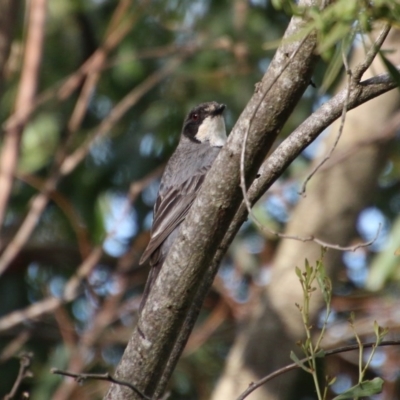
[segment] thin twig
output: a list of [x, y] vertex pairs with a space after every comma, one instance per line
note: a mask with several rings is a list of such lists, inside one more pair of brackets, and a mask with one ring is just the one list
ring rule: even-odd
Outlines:
[[346, 92], [346, 96], [345, 100], [343, 104], [342, 115], [340, 119], [340, 124], [339, 129], [334, 142], [330, 149], [328, 153], [316, 166], [308, 175], [304, 181], [299, 192], [298, 191], [299, 196], [306, 197], [306, 191], [307, 185], [310, 180], [331, 157], [337, 146], [342, 135], [344, 127], [346, 120], [347, 110], [349, 102], [351, 86], [351, 75], [348, 75], [347, 82]]
[[[311, 357], [301, 359], [298, 363], [293, 363], [279, 369], [259, 380], [250, 384], [249, 387], [235, 400], [243, 400], [255, 390], [260, 387], [264, 384], [278, 376], [295, 369], [299, 368], [301, 364], [307, 362]], [[360, 345], [356, 344], [350, 345], [330, 350], [325, 351], [323, 354], [324, 357], [351, 351], [358, 350]], [[396, 346], [400, 345], [400, 340], [394, 340], [390, 341], [385, 341], [380, 343], [379, 347], [390, 346]], [[363, 344], [363, 348], [371, 348], [376, 346], [376, 342], [371, 342]]]
[[16, 395], [18, 390], [19, 389], [22, 382], [25, 378], [28, 378], [33, 376], [32, 372], [29, 369], [33, 357], [33, 353], [24, 353], [19, 357], [20, 359], [20, 366], [19, 370], [18, 375], [10, 392], [10, 393], [4, 396], [4, 400], [9, 400], [13, 399]]
[[9, 243], [0, 257], [0, 276], [2, 275], [10, 264], [15, 258], [26, 243], [36, 226], [47, 204], [49, 196], [49, 193], [55, 190], [56, 184], [58, 180], [56, 176], [52, 176], [45, 182], [43, 190], [33, 198], [28, 212], [26, 216], [15, 235]]
[[343, 107], [340, 125], [337, 136], [329, 152], [318, 164], [307, 177], [304, 181], [299, 194], [304, 197], [305, 195], [307, 184], [316, 173], [331, 157], [342, 135], [345, 123], [350, 95], [351, 89], [354, 86], [358, 85], [363, 74], [369, 68], [380, 49], [390, 30], [390, 25], [385, 25], [378, 36], [378, 37], [365, 56], [364, 61], [355, 67], [353, 72], [350, 68], [346, 56], [344, 53], [344, 48], [342, 54], [343, 62], [347, 76], [346, 99], [343, 105]]
[[6, 345], [5, 346], [1, 351], [0, 356], [0, 363], [3, 364], [16, 354], [21, 351], [21, 349], [31, 337], [31, 331], [29, 330], [21, 330], [21, 332]]
[[344, 151], [338, 151], [333, 158], [329, 164], [324, 166], [320, 171], [324, 171], [328, 170], [352, 156], [355, 152], [359, 151], [362, 147], [369, 146], [381, 142], [386, 142], [394, 138], [400, 126], [400, 112], [398, 112], [393, 115], [378, 134], [359, 141], [355, 143], [349, 148]]
[[91, 379], [94, 380], [100, 380], [107, 381], [113, 383], [130, 388], [134, 392], [146, 400], [153, 400], [147, 396], [132, 384], [128, 382], [116, 379], [108, 373], [99, 374], [91, 373], [80, 373], [78, 374], [67, 371], [60, 370], [56, 368], [52, 368], [51, 373], [65, 376], [74, 378], [78, 383], [82, 383], [83, 381]]
[[[70, 223], [72, 229], [75, 234], [80, 254], [84, 258], [90, 251], [91, 247], [88, 230], [82, 217], [74, 207], [70, 199], [59, 191], [52, 191], [48, 193], [49, 198], [53, 201], [65, 216]], [[44, 181], [37, 176], [33, 175], [25, 175], [16, 173], [16, 177], [23, 182], [29, 185], [39, 192], [44, 185]]]
[[306, 187], [308, 183], [312, 178], [329, 159], [330, 159], [338, 144], [343, 132], [345, 124], [351, 90], [352, 84], [352, 73], [349, 67], [346, 56], [343, 51], [342, 55], [345, 68], [347, 74], [347, 78], [346, 95], [343, 105], [341, 117], [340, 124], [336, 138], [327, 155], [320, 161], [303, 182], [301, 189], [298, 193], [301, 196], [306, 197]]
[[352, 74], [355, 83], [359, 83], [362, 77], [366, 70], [370, 67], [376, 56], [380, 50], [391, 28], [389, 24], [385, 24], [374, 43], [369, 50], [366, 55], [364, 61], [355, 67]]

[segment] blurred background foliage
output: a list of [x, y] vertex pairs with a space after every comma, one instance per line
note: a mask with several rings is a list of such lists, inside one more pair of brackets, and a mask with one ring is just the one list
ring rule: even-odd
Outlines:
[[[24, 381], [22, 389], [29, 391], [32, 399], [100, 399], [107, 386], [104, 382], [87, 382], [82, 386], [49, 374], [50, 367], [89, 372], [113, 370], [121, 355], [133, 324], [148, 270], [137, 263], [146, 243], [161, 170], [177, 143], [185, 114], [197, 103], [213, 100], [227, 104], [226, 123], [229, 132], [270, 62], [274, 43], [281, 38], [289, 20], [288, 10], [266, 0], [243, 1], [163, 0], [145, 1], [71, 0], [48, 2], [43, 51], [33, 112], [24, 125], [17, 168], [1, 234], [2, 252], [9, 245], [31, 207], [33, 198], [66, 157], [87, 145], [88, 151], [75, 168], [57, 179], [56, 189], [49, 191], [49, 200], [28, 240], [13, 259], [0, 279], [0, 395], [8, 393], [17, 375], [19, 363], [16, 356], [23, 351], [33, 351], [33, 378]], [[236, 324], [242, 320], [254, 292], [267, 283], [277, 239], [265, 238], [247, 221], [232, 246], [195, 330], [170, 385], [171, 399], [207, 399], [222, 370], [227, 353], [235, 335]], [[399, 181], [400, 155], [398, 139], [391, 149], [376, 198], [376, 204], [362, 212], [358, 225], [360, 236], [368, 240], [379, 221], [384, 225], [380, 239], [370, 250], [345, 258], [339, 293], [350, 296], [366, 289], [370, 260], [382, 256], [400, 208]], [[282, 230], [299, 198], [297, 192], [307, 167], [315, 155], [316, 147], [313, 143], [255, 208], [255, 214], [273, 229]], [[0, 117], [4, 128], [13, 110], [24, 58], [29, 6], [15, 3], [8, 17], [13, 23], [10, 49], [1, 82]], [[338, 40], [346, 36], [354, 20], [353, 9], [344, 30], [336, 29], [334, 38], [326, 33], [328, 43], [313, 79], [317, 89], [310, 86], [279, 137], [280, 142], [320, 104], [331, 95], [319, 91]], [[70, 300], [45, 310], [45, 299], [65, 297], [66, 284], [97, 247], [100, 254]], [[399, 291], [398, 261], [391, 258], [386, 269], [376, 268], [374, 282], [389, 283], [390, 290]], [[89, 90], [87, 109], [77, 126], [73, 125], [72, 114], [90, 78], [96, 80]], [[23, 317], [17, 324], [9, 316], [34, 304], [42, 308], [34, 318]], [[87, 74], [78, 72], [99, 50], [103, 50], [103, 60]], [[103, 127], [125, 96], [130, 96], [130, 106], [108, 125]], [[68, 80], [72, 75], [79, 83], [68, 92]], [[301, 398], [310, 398], [313, 388]], [[112, 35], [119, 37], [110, 45]], [[379, 13], [389, 12], [382, 6]]]

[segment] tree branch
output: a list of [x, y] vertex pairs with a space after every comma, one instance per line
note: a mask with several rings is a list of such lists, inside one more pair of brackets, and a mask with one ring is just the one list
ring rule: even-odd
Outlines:
[[[251, 183], [273, 142], [298, 101], [309, 84], [316, 58], [314, 51], [316, 44], [315, 34], [310, 34], [306, 39], [284, 43], [278, 50], [265, 76], [234, 127], [226, 145], [221, 152], [208, 175], [202, 188], [182, 227], [178, 238], [171, 249], [158, 278], [143, 309], [142, 314], [115, 374], [117, 378], [131, 382], [147, 395], [152, 395], [162, 374], [173, 349], [174, 344], [184, 323], [186, 314], [203, 279], [214, 254], [241, 202], [240, 181], [240, 157], [244, 134], [255, 109], [259, 106], [259, 110], [255, 116], [248, 137], [246, 156], [246, 181]], [[112, 385], [106, 399], [136, 399], [135, 395], [117, 385]], [[293, 18], [286, 32], [286, 37], [294, 35], [304, 25], [300, 18]], [[296, 54], [283, 72], [282, 67], [295, 51]], [[268, 89], [270, 94], [263, 100], [264, 94]], [[312, 2], [302, 2], [308, 6]]]
[[[36, 94], [40, 64], [41, 64], [47, 0], [32, 0], [29, 5], [29, 9], [28, 32], [25, 47], [24, 62], [15, 105], [16, 113], [23, 115], [27, 114]], [[24, 124], [19, 124], [5, 131], [3, 144], [0, 156], [0, 228], [3, 223], [7, 206], [13, 183], [14, 174], [17, 164], [20, 147], [20, 142]]]
[[[245, 208], [240, 211], [225, 235], [225, 227], [230, 224], [241, 202], [240, 183], [240, 156], [244, 135], [256, 107], [260, 107], [254, 118], [247, 142], [245, 174], [246, 182], [252, 182], [259, 167], [284, 123], [309, 82], [315, 59], [314, 52], [316, 38], [311, 34], [306, 40], [286, 43], [279, 48], [269, 69], [234, 127], [226, 145], [215, 162], [181, 229], [179, 236], [172, 247], [141, 314], [139, 322], [135, 329], [115, 374], [118, 378], [132, 382], [148, 395], [152, 395], [164, 372], [172, 353], [179, 355], [179, 350], [172, 350], [177, 339], [184, 345], [185, 341], [180, 337], [190, 305], [207, 293], [217, 269], [219, 262], [247, 214]], [[284, 142], [284, 146], [279, 146], [281, 153], [275, 154], [279, 159], [269, 157], [265, 176], [255, 182], [256, 192], [249, 191], [255, 202], [305, 147], [315, 139], [326, 126], [340, 116], [345, 96], [341, 97], [335, 97], [328, 107], [323, 106], [309, 119]], [[386, 76], [379, 77], [373, 82], [368, 81], [371, 86], [360, 84], [352, 91], [349, 101], [349, 109], [354, 108], [358, 99], [372, 98], [393, 88], [395, 84]], [[116, 385], [112, 385], [105, 399], [137, 399], [133, 394]], [[293, 18], [285, 36], [292, 35], [302, 26], [299, 18]], [[284, 72], [281, 67], [300, 44], [302, 48]], [[324, 123], [313, 130], [309, 124], [318, 126], [320, 117]], [[268, 89], [269, 97], [262, 99]], [[339, 103], [337, 110], [331, 107]], [[275, 170], [277, 161], [281, 165]], [[370, 91], [373, 85], [375, 92]], [[187, 333], [191, 330], [184, 328]]]
[[[347, 90], [344, 89], [325, 104], [302, 123], [272, 154], [263, 164], [259, 172], [259, 178], [255, 180], [248, 192], [248, 197], [251, 204], [255, 204], [286, 169], [295, 158], [334, 121], [340, 116], [347, 96]], [[177, 341], [184, 347], [192, 330], [200, 311], [200, 306], [207, 294], [217, 273], [220, 262], [239, 229], [248, 216], [246, 204], [242, 203], [223, 240], [220, 245], [206, 274], [197, 291], [194, 302], [198, 306], [192, 308]], [[361, 83], [361, 91], [358, 96], [351, 96], [348, 107], [348, 111], [370, 100], [395, 88], [396, 84], [388, 73], [367, 80]], [[169, 360], [167, 368], [173, 369], [183, 349], [175, 349], [171, 360]], [[162, 393], [157, 388], [157, 394]]]
[[24, 353], [19, 357], [20, 359], [20, 366], [19, 370], [18, 375], [10, 392], [10, 393], [4, 396], [4, 400], [9, 400], [14, 399], [16, 395], [24, 379], [29, 377], [33, 377], [33, 375], [29, 368], [31, 365], [33, 354], [31, 353]]
[[[236, 400], [243, 400], [255, 390], [264, 384], [278, 376], [295, 369], [299, 368], [302, 363], [307, 361], [311, 358], [304, 358], [300, 360], [299, 359], [299, 363], [293, 363], [281, 368], [256, 382], [251, 383], [249, 386]], [[329, 356], [351, 351], [359, 350], [359, 343], [354, 344], [330, 350], [325, 351], [324, 356]], [[385, 341], [379, 344], [379, 347], [390, 346], [398, 346], [400, 343], [397, 339], [392, 341]], [[362, 343], [363, 348], [372, 348], [376, 346], [376, 342], [372, 342], [368, 343]]]
[[74, 373], [67, 371], [60, 370], [56, 368], [52, 368], [51, 373], [60, 375], [74, 378], [78, 383], [82, 383], [84, 381], [89, 379], [96, 380], [101, 380], [110, 382], [119, 385], [124, 386], [128, 388], [140, 396], [140, 398], [147, 400], [151, 400], [151, 398], [145, 395], [133, 385], [128, 382], [118, 380], [114, 378], [108, 373], [99, 374], [91, 373]]

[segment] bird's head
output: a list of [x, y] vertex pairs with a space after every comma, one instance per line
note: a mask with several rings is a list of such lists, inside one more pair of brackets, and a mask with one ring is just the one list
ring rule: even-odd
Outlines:
[[225, 144], [227, 137], [224, 119], [222, 114], [226, 106], [223, 104], [219, 104], [216, 102], [206, 102], [208, 103], [203, 103], [197, 106], [190, 111], [185, 120], [183, 127], [182, 134], [193, 142], [202, 143], [208, 142], [212, 147], [221, 147]]

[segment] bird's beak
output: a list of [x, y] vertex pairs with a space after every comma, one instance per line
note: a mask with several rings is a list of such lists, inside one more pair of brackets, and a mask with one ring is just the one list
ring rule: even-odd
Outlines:
[[219, 115], [221, 115], [226, 107], [226, 105], [225, 104], [222, 104], [218, 105], [215, 109], [213, 113], [214, 116]]

